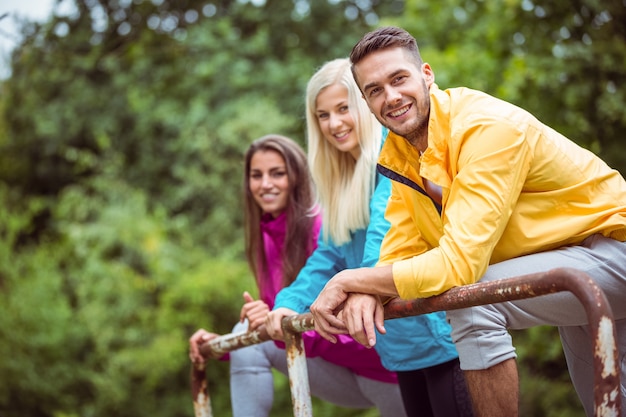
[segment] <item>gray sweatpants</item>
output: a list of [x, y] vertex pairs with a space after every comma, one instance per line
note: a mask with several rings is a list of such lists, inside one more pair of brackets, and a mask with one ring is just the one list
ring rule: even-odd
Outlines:
[[[447, 316], [453, 328], [452, 337], [458, 350], [462, 370], [478, 370], [485, 369], [517, 356], [507, 329], [522, 329], [540, 325], [558, 326], [571, 378], [588, 416], [593, 416], [593, 386], [594, 376], [591, 334], [584, 309], [576, 297], [568, 291], [522, 300], [448, 311]], [[595, 235], [588, 238], [579, 245], [520, 257], [492, 265], [480, 281], [484, 282], [544, 271], [559, 267], [569, 267], [578, 269], [588, 274], [604, 292], [610, 304], [616, 323], [617, 340], [621, 373], [621, 390], [622, 404], [626, 405], [626, 243]], [[622, 416], [626, 416], [626, 410], [622, 410]]]
[[[230, 352], [230, 382], [233, 417], [265, 417], [270, 415], [274, 395], [272, 367], [288, 376], [288, 369], [285, 350], [277, 347], [272, 340]], [[382, 417], [406, 417], [400, 390], [398, 385], [374, 380], [356, 375], [348, 369], [326, 361], [321, 358], [307, 358], [307, 367], [311, 394], [316, 397], [342, 407], [353, 408], [366, 408], [377, 407]], [[232, 332], [239, 332], [247, 329], [247, 323], [236, 325]]]

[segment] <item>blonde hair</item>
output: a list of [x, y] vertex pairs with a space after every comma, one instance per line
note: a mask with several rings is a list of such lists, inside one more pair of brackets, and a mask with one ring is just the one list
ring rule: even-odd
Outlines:
[[[306, 111], [308, 154], [308, 159], [313, 179], [316, 185], [319, 203], [323, 212], [322, 236], [326, 242], [330, 236], [334, 244], [340, 245], [350, 241], [354, 232], [367, 226], [369, 222], [369, 202], [375, 186], [377, 160], [382, 140], [382, 127], [370, 111], [351, 73], [350, 62], [347, 58], [328, 61], [309, 80], [306, 92]], [[323, 89], [336, 84], [344, 86], [348, 93], [348, 107], [355, 124], [355, 128], [361, 150], [359, 159], [355, 160], [350, 153], [340, 151], [325, 139], [321, 131], [316, 113], [316, 101], [319, 94]]]

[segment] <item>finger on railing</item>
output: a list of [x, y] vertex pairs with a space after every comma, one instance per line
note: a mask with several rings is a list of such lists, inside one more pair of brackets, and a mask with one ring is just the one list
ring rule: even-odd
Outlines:
[[311, 313], [305, 313], [283, 318], [281, 325], [282, 325], [283, 331], [292, 332], [296, 332], [301, 333], [310, 330], [314, 330], [314, 321], [313, 317]]

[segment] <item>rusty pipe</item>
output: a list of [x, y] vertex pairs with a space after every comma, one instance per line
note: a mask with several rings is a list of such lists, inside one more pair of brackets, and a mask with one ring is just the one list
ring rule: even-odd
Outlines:
[[217, 337], [206, 342], [200, 348], [201, 355], [207, 359], [218, 359], [228, 352], [244, 347], [260, 343], [271, 339], [264, 326], [261, 326], [253, 331], [249, 332], [245, 331], [236, 333], [231, 333]]
[[[200, 352], [205, 359], [218, 359], [230, 351], [262, 342], [270, 339], [265, 327], [261, 327], [251, 332], [246, 332], [232, 333], [220, 336], [210, 340], [203, 344], [200, 348]], [[208, 383], [206, 379], [206, 366], [198, 366], [192, 365], [191, 374], [191, 388], [195, 417], [213, 417], [212, 411]]]
[[[571, 268], [557, 268], [549, 271], [537, 273], [490, 282], [482, 282], [453, 288], [442, 294], [424, 299], [406, 300], [394, 299], [385, 305], [385, 320], [428, 313], [529, 298], [564, 291], [569, 291], [578, 298], [586, 312], [593, 335], [594, 367], [594, 400], [596, 417], [620, 416], [621, 405], [620, 387], [616, 338], [613, 316], [605, 295], [587, 274]], [[205, 343], [201, 348], [201, 353], [207, 358], [218, 358], [225, 353], [235, 349], [268, 340], [269, 337], [263, 328], [254, 332], [224, 335]], [[314, 321], [310, 313], [284, 318], [282, 327], [288, 332], [301, 332], [314, 329]]]
[[210, 398], [208, 388], [208, 383], [206, 377], [205, 367], [192, 366], [191, 373], [191, 386], [194, 410], [195, 417], [212, 417], [212, 411]]
[[284, 317], [281, 323], [283, 331], [286, 348], [286, 355], [288, 367], [288, 372], [294, 417], [312, 417], [312, 406], [307, 364], [302, 334], [306, 330], [310, 329], [314, 326], [312, 314], [298, 316]]
[[442, 294], [424, 299], [405, 300], [394, 299], [385, 306], [385, 318], [390, 319], [439, 311], [443, 311], [528, 298], [564, 291], [569, 291], [578, 298], [586, 312], [593, 337], [594, 367], [594, 398], [595, 416], [619, 416], [621, 408], [619, 364], [613, 315], [607, 299], [603, 292], [585, 272], [571, 268], [557, 268], [548, 271], [494, 281], [461, 286], [453, 288]]

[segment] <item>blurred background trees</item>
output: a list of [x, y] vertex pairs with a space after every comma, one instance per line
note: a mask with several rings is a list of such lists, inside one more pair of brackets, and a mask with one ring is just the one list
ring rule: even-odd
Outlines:
[[[227, 333], [238, 318], [242, 290], [255, 288], [242, 256], [241, 172], [243, 152], [254, 138], [272, 132], [286, 134], [304, 145], [304, 89], [309, 76], [327, 60], [344, 56], [365, 32], [388, 23], [404, 27], [418, 39], [424, 59], [433, 65], [440, 88], [466, 86], [483, 90], [525, 108], [556, 129], [602, 156], [612, 167], [626, 173], [626, 149], [620, 136], [626, 127], [624, 79], [626, 75], [626, 4], [607, 0], [560, 2], [520, 0], [389, 0], [74, 0], [74, 13], [52, 15], [46, 23], [23, 22], [21, 41], [11, 55], [11, 75], [0, 83], [0, 356], [0, 416], [193, 416], [188, 380], [187, 339], [198, 326]], [[582, 416], [566, 372], [555, 329], [539, 328], [515, 333], [522, 369], [523, 416]], [[216, 360], [209, 369], [215, 415], [229, 415], [228, 364]], [[291, 415], [288, 384], [277, 377], [276, 415]], [[315, 402], [316, 415], [365, 415]]]

